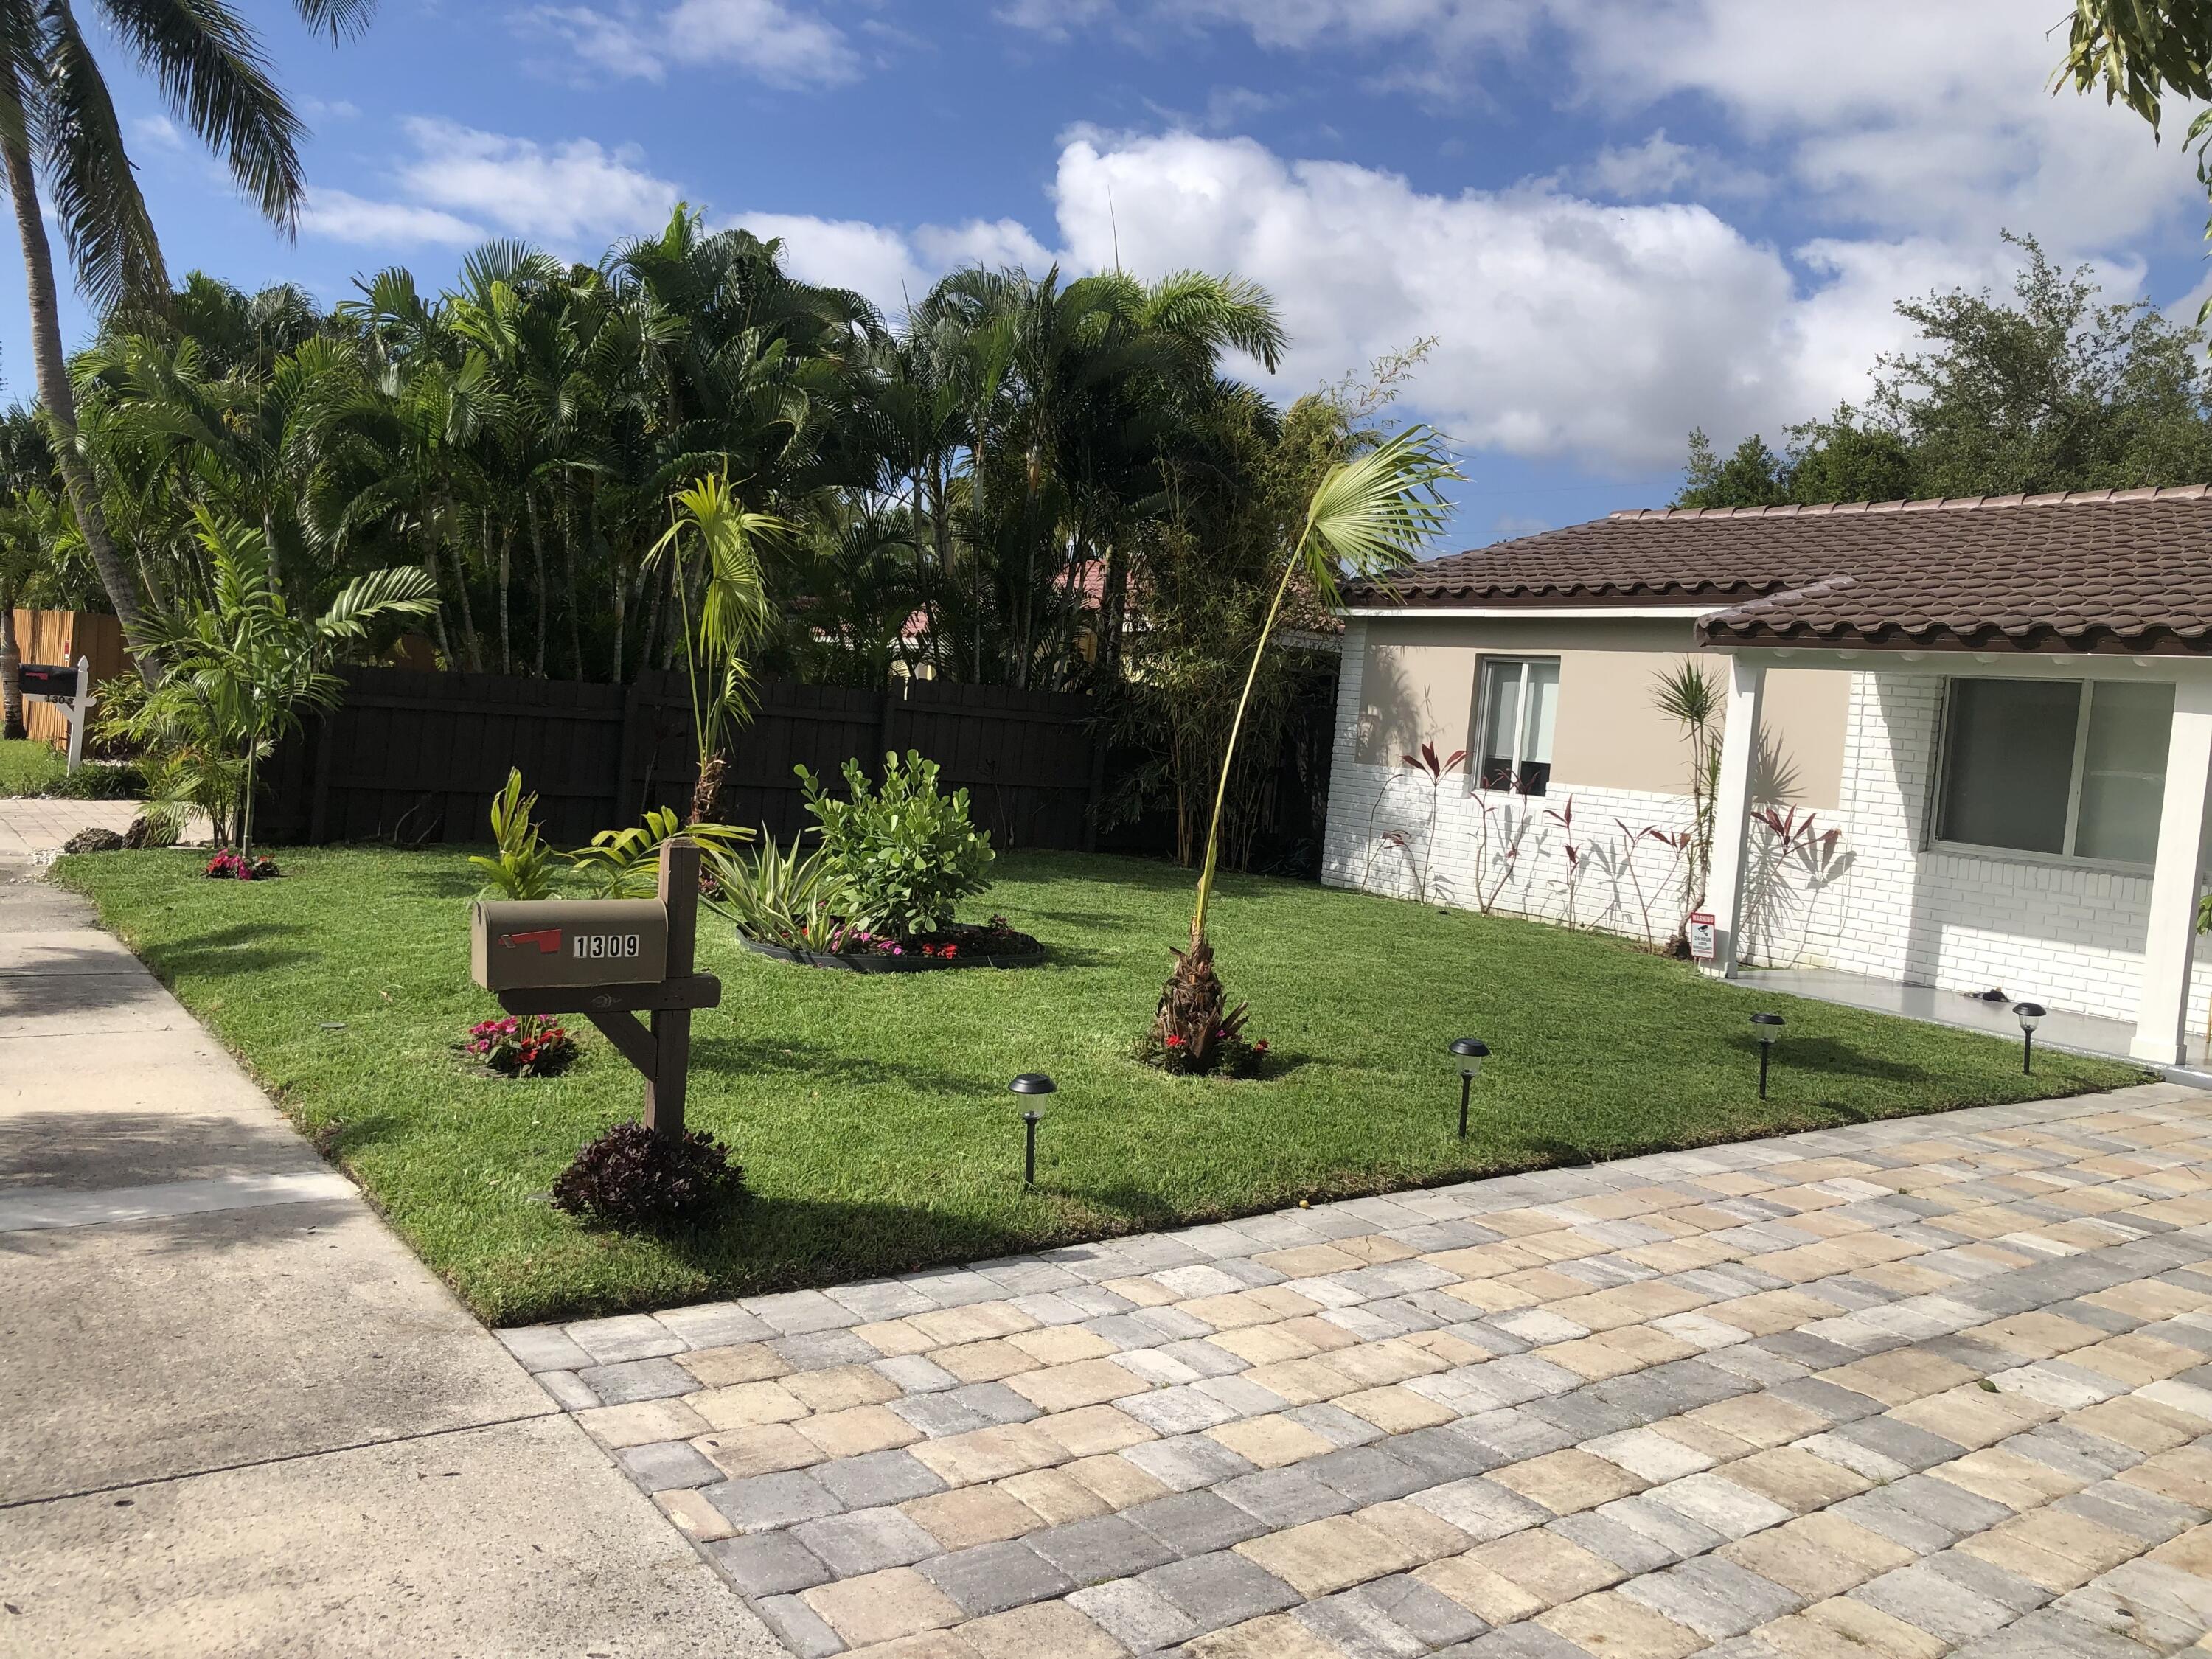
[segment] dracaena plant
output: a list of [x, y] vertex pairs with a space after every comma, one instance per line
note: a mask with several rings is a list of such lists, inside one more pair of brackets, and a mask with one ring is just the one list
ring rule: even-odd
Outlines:
[[1416, 899], [1425, 903], [1434, 897], [1431, 877], [1442, 787], [1445, 777], [1458, 769], [1467, 758], [1468, 751], [1462, 748], [1441, 758], [1433, 744], [1425, 739], [1419, 746], [1419, 753], [1401, 756], [1403, 764], [1425, 781], [1430, 792], [1425, 833], [1418, 855], [1414, 853], [1409, 838], [1401, 832], [1384, 840], [1393, 841], [1405, 854], [1414, 880]]

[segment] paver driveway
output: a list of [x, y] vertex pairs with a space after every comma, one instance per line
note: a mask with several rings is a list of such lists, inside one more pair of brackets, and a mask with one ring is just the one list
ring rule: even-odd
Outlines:
[[2090, 1099], [1974, 1110], [1378, 1198], [844, 1287], [501, 1334], [802, 1656], [855, 1651], [921, 1659], [1071, 1659], [1158, 1650], [1287, 1659], [1451, 1653], [1468, 1659], [1802, 1656], [2140, 1656], [2203, 1641], [2212, 1602], [2212, 1096], [2160, 1085]]

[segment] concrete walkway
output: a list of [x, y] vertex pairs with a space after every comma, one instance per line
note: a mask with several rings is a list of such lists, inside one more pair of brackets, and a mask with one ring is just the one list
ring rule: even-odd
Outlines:
[[2098, 1097], [1959, 1112], [1337, 1204], [882, 1281], [501, 1335], [801, 1655], [906, 1659], [1100, 1659], [1169, 1651], [1192, 1659], [2129, 1659], [2212, 1644], [2212, 1096], [2164, 1083]]
[[[0, 859], [0, 1656], [768, 1656], [781, 1650], [613, 1462], [457, 1303], [127, 951], [26, 863]], [[0, 821], [29, 841], [20, 809], [83, 804], [0, 802]]]

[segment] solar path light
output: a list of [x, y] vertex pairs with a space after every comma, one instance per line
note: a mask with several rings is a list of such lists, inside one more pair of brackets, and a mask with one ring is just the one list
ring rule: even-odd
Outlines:
[[1773, 1047], [1779, 1038], [1785, 1023], [1784, 1018], [1772, 1012], [1754, 1012], [1749, 1018], [1759, 1043], [1759, 1097], [1762, 1100], [1767, 1099], [1769, 1065]]
[[1487, 1044], [1479, 1038], [1463, 1036], [1451, 1042], [1449, 1052], [1460, 1061], [1458, 1071], [1462, 1087], [1457, 1135], [1463, 1140], [1468, 1138], [1469, 1106], [1472, 1085], [1490, 1051]]
[[2017, 1018], [2023, 1034], [2023, 1074], [2032, 1074], [2033, 1034], [2048, 1012], [2044, 1006], [2033, 1002], [2023, 1001], [2014, 1005], [2013, 1012]]
[[[1036, 1133], [1042, 1114], [1033, 1109], [1023, 1112], [1022, 1118], [1025, 1131], [1024, 1186], [1033, 1187], [1035, 1183]], [[1010, 1091], [1023, 1097], [1039, 1097], [1056, 1092], [1056, 1085], [1048, 1075], [1040, 1073], [1025, 1073], [1017, 1076], [1009, 1085]]]

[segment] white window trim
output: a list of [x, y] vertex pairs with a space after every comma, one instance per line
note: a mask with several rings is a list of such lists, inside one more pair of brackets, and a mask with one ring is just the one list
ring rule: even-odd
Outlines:
[[1478, 655], [1475, 678], [1476, 698], [1467, 773], [1470, 793], [1537, 799], [1543, 796], [1524, 793], [1509, 785], [1503, 787], [1487, 787], [1482, 782], [1483, 750], [1482, 737], [1487, 725], [1490, 670], [1493, 665], [1516, 664], [1520, 670], [1516, 696], [1509, 777], [1519, 777], [1522, 769], [1522, 745], [1525, 740], [1528, 721], [1530, 667], [1542, 663], [1559, 668], [1560, 657], [1549, 653], [1485, 653]]
[[[2054, 853], [1948, 840], [1940, 836], [1950, 767], [1952, 696], [1955, 678], [1946, 678], [1939, 714], [1937, 763], [1934, 772], [1928, 847], [1932, 852], [1985, 860], [2148, 878], [2153, 872], [2153, 864], [2094, 858], [2067, 851]], [[2068, 849], [2076, 844], [2090, 720], [2097, 679], [2081, 679], [2063, 836]]]

